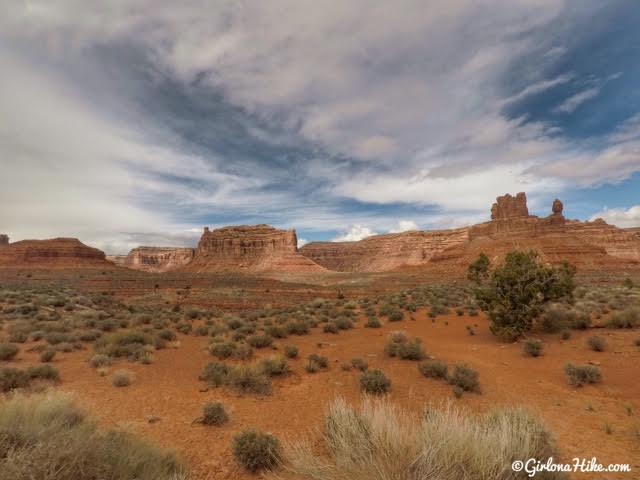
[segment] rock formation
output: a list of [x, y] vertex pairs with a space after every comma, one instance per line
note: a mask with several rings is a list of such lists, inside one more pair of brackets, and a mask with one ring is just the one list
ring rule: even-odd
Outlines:
[[514, 197], [509, 194], [503, 196], [497, 197], [496, 202], [492, 205], [491, 212], [491, 220], [499, 220], [522, 217], [528, 217], [529, 215], [527, 204], [526, 195], [524, 192], [520, 192]]
[[0, 250], [0, 266], [7, 267], [80, 268], [109, 268], [114, 266], [106, 260], [104, 252], [95, 248], [90, 247], [73, 238], [56, 238], [45, 240], [25, 240], [12, 243]]
[[0, 248], [5, 247], [9, 245], [9, 239], [8, 235], [4, 234], [0, 234]]
[[543, 218], [529, 214], [524, 193], [518, 193], [515, 197], [508, 194], [497, 198], [491, 209], [491, 221], [460, 229], [425, 232], [419, 231], [396, 234], [372, 236], [357, 242], [313, 242], [302, 247], [299, 251], [327, 269], [341, 271], [382, 271], [405, 267], [422, 267], [437, 271], [462, 273], [481, 251], [496, 259], [514, 249], [535, 249], [549, 262], [568, 261], [585, 270], [595, 270], [605, 268], [624, 268], [630, 265], [640, 266], [640, 232], [634, 229], [625, 230], [607, 224], [602, 220], [587, 222], [566, 220], [563, 214], [563, 203], [557, 199], [553, 202], [550, 215]]
[[325, 270], [308, 258], [299, 253], [297, 247], [297, 239], [295, 230], [279, 230], [267, 225], [257, 225], [253, 226], [234, 226], [211, 230], [206, 226], [196, 249], [193, 261], [184, 268], [191, 271], [234, 271], [257, 272], [262, 271], [307, 272], [320, 271]]
[[127, 255], [107, 255], [106, 257], [107, 261], [109, 261], [120, 267], [124, 267], [127, 257]]
[[356, 242], [312, 242], [305, 245], [300, 249], [301, 253], [327, 269], [338, 271], [355, 271], [370, 272], [391, 270], [403, 266], [412, 266], [423, 265], [429, 262], [433, 255], [450, 247], [468, 242], [468, 228], [437, 231], [415, 231], [392, 234], [372, 236]]
[[188, 264], [194, 257], [195, 250], [191, 248], [155, 247], [142, 246], [131, 250], [121, 263], [125, 267], [133, 269], [159, 273], [174, 270]]

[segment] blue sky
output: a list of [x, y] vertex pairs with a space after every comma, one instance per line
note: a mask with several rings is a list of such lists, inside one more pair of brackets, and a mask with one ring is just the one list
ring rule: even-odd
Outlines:
[[600, 217], [623, 227], [640, 226], [640, 33], [640, 10], [634, 0], [608, 2], [543, 0], [485, 1], [326, 1], [206, 2], [114, 1], [97, 10], [89, 2], [64, 0], [56, 2], [7, 2], [0, 24], [0, 68], [2, 73], [0, 136], [0, 229], [13, 239], [74, 236], [114, 254], [139, 245], [194, 245], [203, 226], [263, 223], [296, 230], [303, 240], [357, 239], [370, 234], [411, 229], [448, 228], [487, 220], [495, 196], [526, 190], [532, 213], [546, 216], [555, 197], [563, 200], [567, 217], [585, 219]]

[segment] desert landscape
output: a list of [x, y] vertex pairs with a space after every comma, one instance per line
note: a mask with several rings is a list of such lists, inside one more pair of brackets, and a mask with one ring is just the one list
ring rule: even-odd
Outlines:
[[[0, 251], [0, 299], [3, 331], [0, 344], [2, 389], [61, 393], [98, 420], [99, 429], [123, 429], [175, 453], [177, 473], [194, 479], [245, 478], [269, 471], [294, 478], [323, 478], [303, 456], [299, 442], [308, 441], [317, 455], [332, 455], [319, 444], [330, 405], [360, 405], [365, 398], [386, 399], [385, 408], [400, 408], [413, 417], [426, 408], [456, 408], [468, 415], [484, 415], [498, 408], [524, 408], [542, 422], [557, 458], [597, 457], [602, 464], [630, 463], [640, 469], [640, 386], [636, 380], [640, 366], [640, 237], [636, 231], [616, 228], [601, 220], [586, 222], [565, 220], [561, 201], [555, 200], [547, 218], [529, 215], [525, 194], [498, 196], [489, 222], [452, 230], [411, 232], [370, 237], [358, 242], [312, 243], [298, 249], [295, 231], [283, 231], [264, 225], [205, 229], [197, 248], [138, 247], [122, 259], [110, 257], [73, 239], [5, 241]], [[530, 328], [507, 340], [492, 329], [491, 309], [479, 301], [470, 267], [482, 252], [493, 268], [503, 265], [509, 252], [537, 251], [537, 262], [553, 268], [568, 260], [578, 268], [570, 298], [544, 301]], [[243, 464], [233, 447], [239, 434], [248, 431], [267, 432], [287, 449], [277, 464]], [[456, 478], [489, 478], [472, 462], [462, 471], [454, 464], [441, 467]], [[517, 448], [493, 474], [497, 478], [522, 478], [510, 470]], [[587, 370], [587, 379], [567, 373], [568, 363]], [[607, 478], [629, 478], [629, 472], [607, 474]], [[3, 471], [10, 472], [11, 457], [3, 458]], [[600, 473], [586, 472], [580, 478], [603, 478]], [[339, 463], [335, 478], [344, 478]]]
[[164, 0], [4, 0], [0, 22], [0, 480], [640, 480], [640, 11], [637, 0], [385, 0], [172, 1]]

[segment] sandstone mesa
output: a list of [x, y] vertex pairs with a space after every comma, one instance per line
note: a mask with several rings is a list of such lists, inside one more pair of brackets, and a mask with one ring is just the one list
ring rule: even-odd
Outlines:
[[282, 230], [266, 225], [232, 226], [211, 230], [206, 226], [196, 248], [178, 247], [137, 247], [124, 256], [109, 256], [72, 238], [59, 238], [47, 240], [27, 240], [11, 243], [6, 235], [0, 235], [0, 266], [7, 267], [87, 268], [122, 267], [156, 273], [174, 271], [197, 272], [277, 272], [314, 273], [330, 271], [343, 272], [381, 272], [404, 268], [421, 268], [459, 276], [481, 251], [496, 261], [512, 249], [536, 249], [544, 260], [553, 263], [568, 261], [583, 270], [640, 268], [640, 228], [622, 229], [608, 224], [602, 219], [584, 222], [564, 218], [562, 201], [557, 199], [552, 203], [550, 214], [544, 218], [529, 214], [525, 192], [513, 196], [508, 194], [497, 198], [491, 209], [491, 221], [461, 228], [432, 231], [416, 231], [372, 236], [356, 242], [311, 242], [298, 249], [296, 230]]

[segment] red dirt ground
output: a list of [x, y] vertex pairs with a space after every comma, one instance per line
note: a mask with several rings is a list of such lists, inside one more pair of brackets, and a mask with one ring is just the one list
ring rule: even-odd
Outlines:
[[[114, 388], [109, 375], [102, 377], [85, 362], [94, 353], [90, 350], [58, 354], [53, 364], [61, 371], [62, 382], [58, 388], [70, 392], [107, 427], [124, 426], [178, 452], [190, 466], [195, 480], [253, 478], [234, 464], [230, 450], [233, 435], [246, 428], [255, 427], [272, 432], [282, 439], [296, 439], [320, 426], [326, 406], [339, 395], [356, 403], [363, 397], [359, 390], [359, 371], [341, 371], [340, 364], [355, 357], [363, 357], [371, 368], [381, 368], [392, 380], [391, 400], [418, 412], [428, 403], [453, 398], [451, 387], [444, 382], [421, 377], [414, 362], [384, 357], [383, 348], [390, 331], [403, 330], [410, 336], [421, 338], [428, 354], [449, 363], [466, 362], [480, 373], [482, 394], [466, 394], [455, 402], [473, 410], [483, 410], [502, 404], [524, 405], [541, 416], [556, 438], [564, 459], [596, 457], [599, 463], [630, 463], [632, 474], [572, 474], [573, 479], [635, 479], [640, 465], [640, 350], [632, 342], [640, 336], [639, 331], [599, 330], [599, 334], [605, 336], [609, 346], [607, 352], [599, 353], [588, 350], [584, 342], [594, 331], [574, 331], [571, 340], [563, 341], [556, 335], [544, 335], [545, 351], [541, 358], [525, 357], [520, 344], [501, 344], [490, 334], [486, 317], [439, 316], [434, 324], [424, 310], [419, 310], [412, 321], [406, 313], [404, 321], [385, 325], [379, 329], [364, 329], [360, 320], [355, 329], [335, 335], [314, 331], [311, 335], [278, 340], [278, 345], [295, 344], [300, 348], [300, 359], [289, 361], [294, 371], [288, 377], [274, 381], [272, 396], [241, 395], [224, 388], [203, 391], [207, 386], [197, 379], [203, 368], [212, 358], [205, 350], [209, 338], [179, 335], [180, 347], [157, 351], [153, 365], [123, 362], [112, 365], [110, 371], [125, 368], [135, 373], [136, 379], [129, 388]], [[572, 388], [567, 383], [562, 367], [569, 361], [581, 364], [591, 361], [599, 362], [604, 379], [600, 385]], [[200, 415], [204, 402], [221, 400], [230, 411], [231, 421], [223, 427], [205, 427], [191, 422]], [[308, 374], [303, 370], [307, 355], [317, 352], [330, 359], [330, 371]], [[25, 345], [17, 363], [37, 363], [37, 354], [25, 352]], [[475, 336], [470, 336], [464, 327], [478, 323]], [[150, 415], [161, 417], [159, 422], [150, 425], [147, 420]], [[604, 433], [605, 423], [613, 428], [613, 434]], [[268, 349], [257, 353], [261, 356], [275, 353]], [[627, 413], [626, 406], [633, 407], [633, 415]]]

